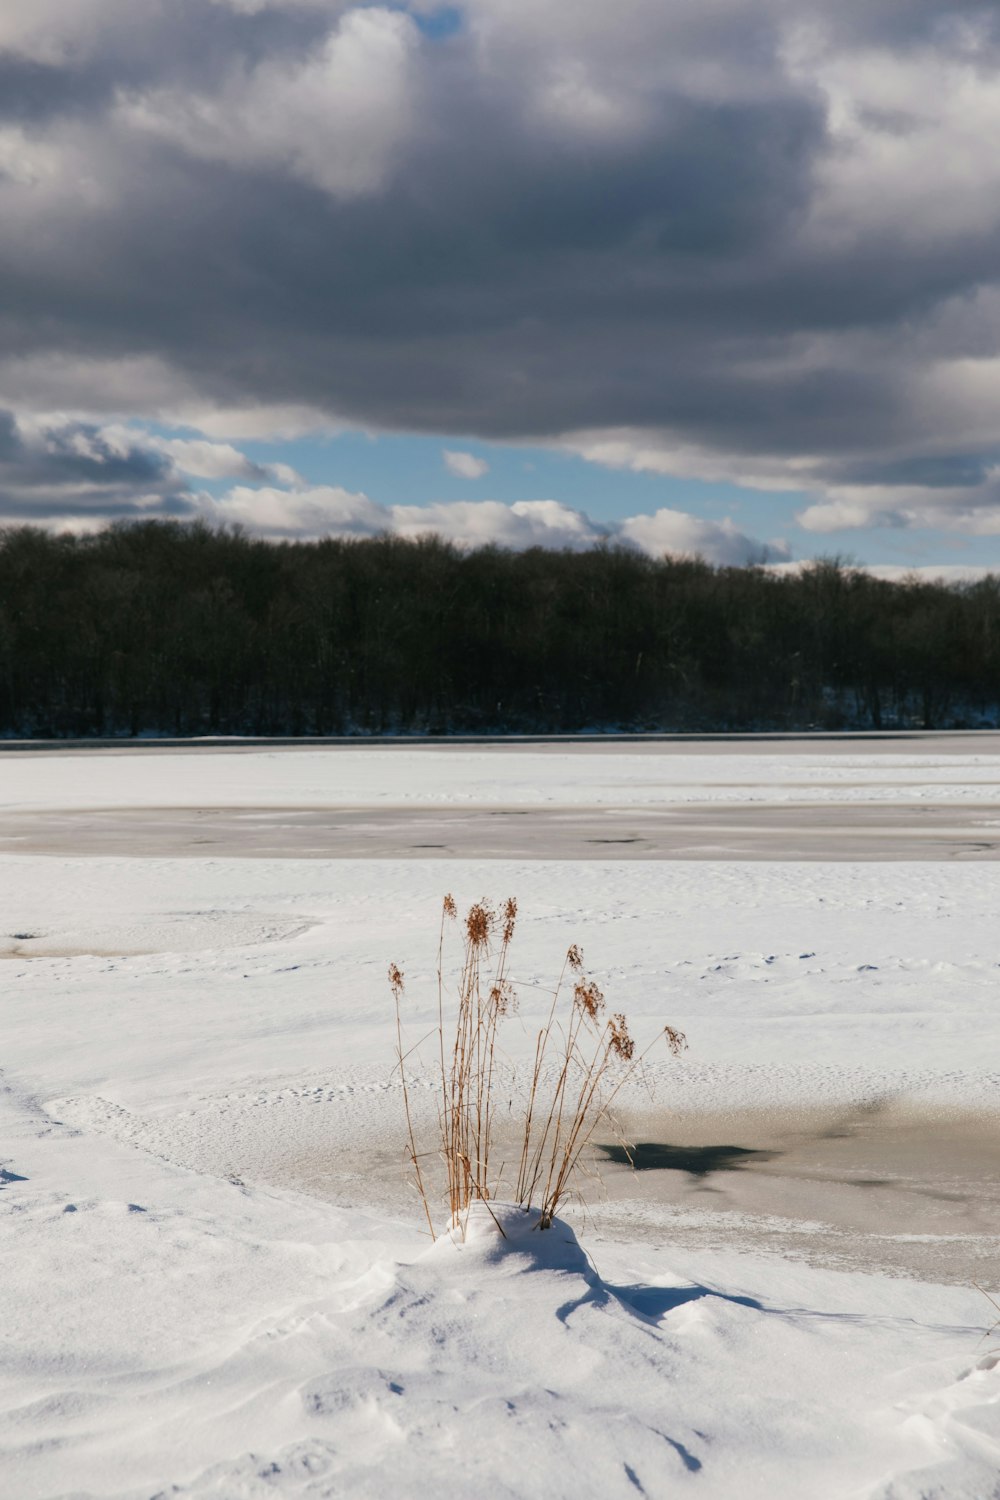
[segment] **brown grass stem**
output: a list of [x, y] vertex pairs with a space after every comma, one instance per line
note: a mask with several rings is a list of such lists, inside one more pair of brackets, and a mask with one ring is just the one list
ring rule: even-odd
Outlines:
[[[606, 1014], [605, 997], [594, 981], [585, 977], [581, 952], [575, 944], [568, 949], [554, 990], [534, 985], [552, 996], [546, 1020], [537, 1034], [520, 1135], [514, 1202], [538, 1210], [541, 1229], [550, 1226], [601, 1123], [615, 1125], [609, 1110], [614, 1100], [642, 1066], [650, 1047], [638, 1056], [623, 1013]], [[491, 1162], [496, 1124], [495, 1098], [500, 1027], [517, 1006], [516, 990], [509, 973], [510, 953], [517, 920], [517, 902], [511, 897], [497, 909], [484, 898], [467, 911], [453, 1019], [447, 1017], [444, 957], [447, 922], [458, 917], [454, 899], [448, 894], [443, 903], [437, 953], [439, 1108], [437, 1153], [443, 1162], [451, 1224], [459, 1226], [472, 1201], [483, 1201], [500, 1229], [489, 1203], [498, 1197], [506, 1162], [494, 1176]], [[409, 1155], [432, 1236], [434, 1232], [431, 1204], [420, 1162], [432, 1153], [418, 1150], [404, 1061], [415, 1049], [404, 1051], [401, 1011], [404, 975], [392, 964], [388, 975], [395, 1003], [397, 1057], [402, 1083]], [[682, 1033], [667, 1025], [661, 1034], [675, 1057], [686, 1045]], [[568, 971], [574, 975], [573, 995], [565, 1021], [558, 1017]]]

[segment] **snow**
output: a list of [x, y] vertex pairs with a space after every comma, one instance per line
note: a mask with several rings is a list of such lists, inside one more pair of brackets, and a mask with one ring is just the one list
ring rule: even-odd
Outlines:
[[[148, 858], [127, 859], [0, 855], [4, 1041], [0, 1093], [0, 1492], [17, 1500], [419, 1495], [437, 1486], [459, 1496], [676, 1496], [986, 1500], [1000, 1494], [1000, 1336], [985, 1338], [1000, 1277], [993, 1130], [1000, 1100], [999, 865], [596, 862]], [[761, 1169], [614, 1173], [546, 1235], [504, 1210], [505, 1240], [487, 1223], [431, 1243], [403, 1174], [401, 1092], [393, 1075], [389, 960], [406, 970], [406, 1027], [416, 1040], [434, 1017], [437, 914], [446, 889], [460, 902], [517, 894], [521, 912], [514, 967], [522, 1005], [508, 1028], [506, 1065], [514, 1076], [567, 943], [579, 942], [591, 970], [644, 1044], [668, 1020], [689, 1035], [681, 1060], [658, 1054], [628, 1103], [648, 1140], [746, 1140], [754, 1111], [780, 1136], [784, 1111], [868, 1112], [869, 1126], [797, 1136], [803, 1180]], [[987, 798], [1000, 772], [996, 756], [786, 756], [779, 751], [726, 757], [383, 751], [4, 755], [0, 791], [3, 808], [434, 804], [448, 800], [643, 806], [706, 788], [736, 801], [753, 785], [777, 801], [808, 779], [811, 798], [881, 794]], [[823, 1152], [856, 1150], [871, 1182], [838, 1185], [825, 1174]], [[411, 1078], [421, 1120], [431, 1111], [431, 1075], [416, 1058]], [[904, 1174], [906, 1195], [876, 1185], [878, 1158], [886, 1175]], [[949, 1156], [949, 1129], [981, 1155]]]
[[192, 750], [180, 759], [197, 764], [196, 774], [179, 773], [176, 754], [144, 749], [128, 753], [76, 752], [71, 759], [48, 753], [4, 753], [0, 806], [4, 811], [149, 807], [299, 808], [346, 807], [655, 807], [699, 803], [893, 802], [897, 801], [974, 802], [995, 799], [1000, 785], [1000, 754], [988, 752], [949, 753], [872, 747], [858, 754], [791, 752], [778, 741], [768, 753], [687, 753], [673, 745], [665, 755], [571, 751], [405, 748], [313, 750]]

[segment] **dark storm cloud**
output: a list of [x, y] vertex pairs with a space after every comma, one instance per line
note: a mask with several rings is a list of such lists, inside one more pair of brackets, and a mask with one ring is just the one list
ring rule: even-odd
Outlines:
[[170, 466], [162, 456], [135, 446], [118, 449], [108, 442], [99, 432], [84, 426], [73, 425], [49, 436], [44, 451], [36, 460], [43, 476], [63, 477], [69, 482], [96, 483], [113, 486], [156, 485], [168, 475]]
[[999, 34], [994, 6], [927, 0], [829, 7], [783, 0], [733, 0], [711, 7], [679, 0], [626, 0], [615, 10], [583, 0], [477, 0], [414, 20], [400, 7], [192, 0], [141, 6], [114, 0], [15, 0], [0, 30], [0, 390], [6, 399], [114, 415], [128, 406], [112, 362], [139, 360], [159, 375], [131, 393], [135, 414], [170, 416], [171, 405], [300, 407], [377, 427], [566, 441], [609, 461], [837, 490], [873, 488], [872, 517], [887, 515], [885, 487], [976, 491], [1000, 448], [1000, 418], [990, 416], [989, 369], [1000, 335], [1000, 174], [993, 149]]
[[84, 516], [156, 515], [173, 516], [213, 511], [211, 495], [193, 488], [193, 480], [238, 481], [242, 484], [301, 486], [300, 476], [290, 466], [257, 463], [233, 445], [195, 437], [166, 437], [133, 425], [92, 423], [63, 417], [25, 417], [0, 409], [0, 519], [61, 519]]
[[13, 413], [0, 410], [0, 517], [7, 521], [94, 516], [115, 517], [155, 513], [164, 515], [188, 513], [194, 508], [186, 484], [169, 456], [124, 433], [103, 431], [92, 424], [76, 422], [29, 424], [23, 431]]
[[870, 46], [887, 47], [897, 51], [924, 47], [930, 45], [968, 52], [973, 48], [981, 55], [987, 48], [1000, 46], [1000, 24], [994, 0], [968, 0], [952, 5], [942, 4], [940, 0], [877, 0], [842, 0], [835, 6], [829, 7], [823, 17], [824, 25], [834, 43], [855, 44], [860, 41]]
[[12, 413], [0, 410], [0, 463], [16, 457], [21, 450], [22, 446], [15, 419]]
[[942, 455], [931, 457], [906, 457], [895, 460], [877, 460], [843, 464], [832, 463], [828, 470], [830, 482], [840, 485], [892, 485], [924, 487], [930, 489], [973, 488], [984, 484], [989, 476], [989, 467], [983, 460], [961, 455]]
[[[116, 0], [66, 0], [31, 30], [8, 37], [0, 30], [0, 74], [0, 121], [42, 122], [61, 115], [82, 116], [106, 107], [121, 90], [160, 85], [173, 80], [187, 87], [210, 88], [234, 61], [251, 67], [277, 52], [305, 51], [321, 37], [337, 7], [326, 10], [238, 12], [208, 0], [169, 0], [169, 4]], [[94, 28], [70, 25], [74, 6], [93, 15]], [[4, 0], [12, 13], [19, 9], [19, 0]], [[10, 44], [16, 40], [28, 44], [25, 50]]]

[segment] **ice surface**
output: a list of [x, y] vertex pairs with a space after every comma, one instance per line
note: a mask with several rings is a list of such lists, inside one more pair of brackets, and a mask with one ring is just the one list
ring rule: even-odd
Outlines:
[[[1000, 1050], [1000, 870], [994, 865], [896, 864], [160, 859], [2, 856], [3, 1049], [0, 1083], [0, 1492], [16, 1500], [415, 1495], [437, 1486], [457, 1496], [704, 1496], [985, 1500], [1000, 1493], [1000, 1368], [983, 1336], [995, 1313], [968, 1273], [994, 1294], [998, 1283], [995, 1140]], [[406, 1023], [415, 1040], [433, 1018], [436, 917], [445, 888], [460, 901], [516, 893], [523, 913], [514, 956], [522, 1006], [508, 1033], [503, 1078], [515, 1082], [555, 969], [571, 940], [644, 1041], [668, 1020], [687, 1031], [691, 1049], [676, 1063], [662, 1056], [628, 1102], [653, 1153], [634, 1179], [612, 1165], [589, 1218], [571, 1212], [572, 1232], [429, 1242], [404, 1179], [399, 1089], [391, 1064], [389, 959], [407, 971]], [[318, 796], [390, 803], [496, 793], [586, 803], [652, 796], [650, 756], [472, 757], [468, 774], [415, 752], [350, 752], [350, 767], [310, 754], [2, 757], [0, 802], [25, 809], [109, 805], [280, 805]], [[693, 757], [653, 763], [664, 801], [721, 775]], [[924, 766], [906, 756], [916, 786], [996, 772], [979, 757]], [[842, 756], [806, 769], [823, 797], [848, 769]], [[735, 796], [762, 773], [753, 756], [728, 758]], [[432, 1112], [430, 1077], [415, 1060], [412, 1081], [421, 1119]]]

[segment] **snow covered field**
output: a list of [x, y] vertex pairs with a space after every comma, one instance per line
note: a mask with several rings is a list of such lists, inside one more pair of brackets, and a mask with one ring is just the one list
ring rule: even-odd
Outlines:
[[[439, 1485], [455, 1496], [676, 1496], [986, 1500], [1000, 1494], [1000, 1336], [983, 1339], [1000, 1282], [1000, 863], [710, 862], [297, 858], [293, 828], [279, 858], [2, 854], [3, 1055], [0, 1064], [0, 1494], [11, 1499], [415, 1495]], [[515, 893], [523, 913], [514, 952], [522, 1006], [507, 1035], [511, 1068], [527, 1055], [550, 981], [571, 941], [643, 1042], [669, 1020], [689, 1035], [681, 1060], [659, 1055], [625, 1104], [648, 1169], [632, 1175], [613, 1165], [565, 1234], [430, 1246], [403, 1172], [401, 1094], [392, 1073], [388, 961], [407, 971], [407, 1021], [415, 1040], [433, 1018], [437, 915], [446, 889], [461, 902]], [[908, 744], [904, 752], [794, 753], [785, 746], [710, 754], [375, 749], [0, 756], [0, 823], [67, 810], [510, 807], [642, 810], [693, 801], [989, 803], [1000, 821], [1000, 757], [993, 746], [945, 754]]]

